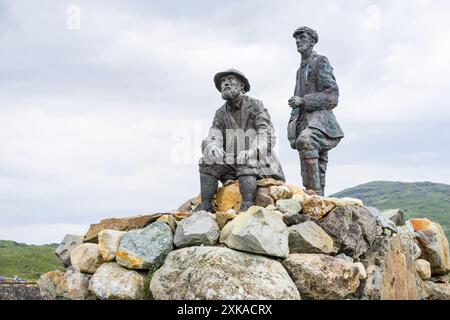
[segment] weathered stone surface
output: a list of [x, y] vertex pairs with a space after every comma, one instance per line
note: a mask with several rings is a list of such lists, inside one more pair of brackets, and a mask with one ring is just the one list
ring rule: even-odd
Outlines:
[[119, 245], [120, 241], [122, 237], [126, 232], [114, 230], [105, 229], [100, 232], [98, 236], [98, 249], [103, 260], [106, 261], [111, 261], [115, 260], [116, 255]]
[[341, 207], [349, 205], [357, 206], [362, 207], [363, 205], [363, 204], [362, 200], [353, 198], [328, 198], [327, 196], [326, 200], [332, 203], [337, 207]]
[[176, 221], [180, 221], [188, 217], [192, 214], [191, 212], [181, 211], [172, 211], [168, 214], [170, 215], [176, 219]]
[[225, 186], [225, 185], [219, 188], [216, 194], [216, 197], [213, 202], [215, 211], [226, 212], [231, 209], [236, 210], [234, 211], [239, 211], [242, 201], [242, 197], [240, 193], [239, 184], [239, 180], [232, 183]]
[[435, 283], [449, 283], [450, 281], [449, 277], [450, 275], [446, 274], [448, 275], [436, 275], [430, 278], [429, 280]]
[[120, 265], [130, 269], [155, 269], [162, 265], [167, 255], [174, 249], [173, 242], [173, 235], [169, 226], [161, 222], [155, 222], [143, 229], [128, 231], [122, 238], [116, 256], [116, 262]]
[[[370, 212], [375, 219], [376, 221], [378, 226], [382, 228], [382, 234], [389, 235], [390, 235], [394, 232], [395, 233], [399, 232], [398, 231], [397, 227], [393, 221], [389, 219], [376, 208], [372, 207], [367, 207], [368, 212]], [[389, 230], [392, 232], [387, 232]]]
[[78, 271], [84, 273], [88, 273], [93, 274], [97, 269], [103, 262], [102, 258], [100, 254], [99, 249], [97, 244], [89, 243], [85, 243], [78, 246], [72, 250], [70, 256], [73, 268]]
[[450, 270], [450, 257], [448, 241], [440, 224], [431, 221], [425, 218], [425, 219], [410, 219], [416, 235], [416, 239], [422, 251], [421, 258], [430, 262], [432, 275], [436, 275], [447, 274]]
[[293, 184], [287, 184], [287, 186], [290, 190], [292, 194], [292, 198], [296, 200], [301, 204], [310, 196], [304, 190]]
[[333, 250], [333, 241], [331, 237], [325, 233], [325, 231], [315, 223], [312, 221], [308, 221], [303, 223], [289, 227], [289, 247], [290, 253], [319, 253], [330, 254]]
[[126, 269], [113, 262], [109, 262], [102, 265], [91, 278], [89, 285], [89, 290], [95, 294], [99, 299], [106, 300], [104, 299], [113, 300], [141, 300], [146, 299], [146, 273]]
[[329, 201], [325, 198], [317, 196], [312, 196], [304, 200], [302, 207], [303, 209], [302, 213], [311, 217], [315, 219], [320, 219], [325, 216], [332, 210], [336, 207], [335, 204]]
[[177, 228], [177, 222], [175, 217], [171, 214], [166, 214], [157, 219], [157, 221], [159, 221], [165, 223], [170, 227], [173, 233], [175, 233]]
[[289, 213], [293, 214], [298, 213], [302, 210], [302, 208], [298, 200], [292, 199], [281, 199], [276, 202], [276, 205], [279, 211], [283, 213]]
[[342, 259], [352, 263], [354, 262], [353, 258], [348, 256], [343, 253], [336, 255], [335, 258]]
[[343, 253], [354, 258], [357, 258], [366, 252], [376, 238], [376, 220], [368, 211], [365, 207], [347, 206], [336, 208], [318, 223], [329, 236], [333, 239], [334, 243], [335, 251], [339, 253]]
[[216, 244], [220, 234], [219, 227], [214, 217], [209, 213], [205, 211], [199, 211], [194, 213], [189, 217], [180, 222], [174, 237], [174, 245], [179, 248], [190, 246], [199, 246], [201, 245], [212, 246]]
[[220, 242], [225, 244], [231, 248], [252, 253], [258, 253], [278, 257], [285, 257], [289, 254], [288, 237], [288, 230], [280, 215], [274, 212], [261, 207], [253, 206], [246, 212], [239, 215], [232, 221], [225, 226], [221, 233]]
[[337, 259], [330, 256], [319, 254], [291, 254], [288, 258], [283, 261], [283, 265], [286, 269], [295, 283], [303, 299], [326, 300], [331, 300], [342, 299], [357, 290], [359, 285], [360, 272], [358, 266], [341, 259]]
[[171, 252], [162, 267], [153, 274], [150, 287], [154, 299], [175, 300], [192, 300], [196, 299], [217, 300], [271, 299], [276, 300], [301, 299], [297, 289], [286, 271], [278, 261], [261, 256], [235, 251], [227, 248], [211, 247], [190, 247]]
[[70, 257], [70, 253], [72, 249], [83, 243], [83, 236], [79, 235], [67, 234], [64, 238], [61, 243], [57, 248], [55, 252], [55, 254], [59, 260], [61, 264], [65, 267], [69, 267], [71, 264]]
[[364, 266], [361, 262], [357, 262], [353, 264], [358, 268], [359, 272], [359, 279], [362, 280], [367, 278], [367, 274], [366, 270]]
[[62, 298], [63, 294], [61, 287], [61, 283], [64, 277], [64, 272], [60, 271], [51, 271], [41, 275], [37, 283], [40, 290], [41, 296], [46, 300], [53, 300], [58, 298]]
[[284, 185], [284, 182], [280, 180], [276, 180], [272, 178], [266, 178], [258, 180], [257, 181], [257, 186], [260, 187], [267, 187], [276, 186], [280, 186]]
[[292, 194], [293, 195], [288, 186], [282, 185], [284, 186], [274, 186], [270, 187], [270, 196], [276, 201], [277, 201], [281, 199], [288, 199], [292, 198]]
[[100, 223], [95, 224], [91, 224], [89, 229], [84, 237], [84, 242], [97, 243], [98, 241], [98, 235], [101, 230], [108, 229], [122, 231], [126, 231], [143, 228], [156, 220], [162, 215], [158, 213], [157, 214], [136, 216], [124, 218], [114, 218], [101, 220]]
[[257, 188], [255, 196], [255, 205], [258, 206], [262, 207], [266, 207], [270, 205], [274, 205], [276, 203], [275, 202], [270, 195], [270, 188], [268, 187], [261, 187]]
[[426, 280], [430, 279], [431, 277], [431, 269], [430, 264], [428, 261], [421, 259], [419, 259], [415, 261], [415, 267], [417, 272], [421, 278], [421, 279]]
[[426, 281], [425, 283], [429, 294], [428, 300], [450, 300], [450, 284], [442, 284], [434, 283], [430, 281]]
[[216, 212], [215, 217], [218, 224], [220, 230], [222, 230], [227, 223], [233, 220], [237, 216], [235, 213], [221, 212]]
[[92, 299], [93, 298], [88, 289], [90, 277], [90, 275], [84, 274], [74, 270], [69, 269], [66, 273], [59, 271], [55, 271], [49, 272], [41, 276], [38, 282], [41, 294], [44, 299], [51, 300], [59, 299], [80, 300]]
[[316, 221], [316, 220], [306, 215], [297, 213], [295, 214], [288, 213], [283, 215], [283, 220], [284, 222], [288, 227], [294, 225], [302, 223], [306, 221]]
[[193, 206], [198, 205], [199, 202], [200, 204], [200, 195], [198, 195], [198, 196], [189, 200], [188, 200], [181, 205], [177, 208], [177, 211], [191, 211]]
[[359, 293], [359, 298], [363, 299], [378, 300], [418, 300], [425, 299], [428, 294], [426, 289], [424, 283], [416, 271], [414, 260], [413, 246], [410, 242], [415, 240], [409, 238], [409, 233], [404, 227], [399, 227], [399, 232], [395, 237], [383, 238], [377, 238], [361, 262], [367, 267], [367, 280], [361, 285], [361, 289]]
[[385, 217], [389, 219], [397, 226], [401, 226], [405, 225], [405, 214], [403, 210], [397, 209], [390, 209], [392, 210], [387, 210], [382, 212], [382, 213]]

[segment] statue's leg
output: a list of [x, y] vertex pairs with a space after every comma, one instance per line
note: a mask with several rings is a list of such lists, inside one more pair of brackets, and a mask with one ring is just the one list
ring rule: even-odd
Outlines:
[[319, 162], [320, 180], [320, 184], [322, 192], [324, 195], [326, 181], [325, 180], [327, 167], [328, 159], [328, 152], [326, 151], [319, 154]]
[[240, 194], [241, 193], [243, 200], [240, 210], [240, 212], [246, 211], [254, 204], [257, 185], [256, 183], [257, 179], [257, 177], [252, 175], [242, 175], [244, 176], [239, 176]]
[[200, 173], [201, 196], [201, 202], [193, 212], [200, 211], [204, 211], [213, 212], [212, 200], [217, 190], [218, 184], [218, 178], [208, 174]]
[[301, 133], [297, 139], [296, 144], [297, 148], [299, 152], [301, 164], [301, 173], [302, 177], [303, 185], [307, 190], [311, 190], [315, 191], [319, 195], [324, 195], [321, 186], [319, 163], [319, 156], [318, 147], [313, 135], [315, 133], [308, 129], [304, 129]]

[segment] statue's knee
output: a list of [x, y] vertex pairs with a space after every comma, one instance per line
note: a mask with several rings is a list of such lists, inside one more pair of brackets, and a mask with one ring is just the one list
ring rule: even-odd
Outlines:
[[301, 150], [310, 149], [312, 148], [311, 144], [311, 140], [308, 134], [304, 134], [302, 133], [297, 137], [295, 145], [296, 145], [297, 150]]

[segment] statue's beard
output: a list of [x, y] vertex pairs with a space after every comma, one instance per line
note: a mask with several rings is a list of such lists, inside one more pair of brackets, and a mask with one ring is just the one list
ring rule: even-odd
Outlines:
[[236, 99], [239, 96], [240, 92], [237, 88], [233, 88], [227, 87], [222, 90], [222, 97], [223, 99], [228, 101]]

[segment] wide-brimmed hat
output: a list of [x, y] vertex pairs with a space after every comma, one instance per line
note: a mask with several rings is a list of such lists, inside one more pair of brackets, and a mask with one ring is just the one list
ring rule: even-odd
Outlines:
[[221, 72], [217, 73], [214, 77], [214, 82], [217, 89], [221, 92], [221, 79], [225, 76], [231, 75], [235, 76], [240, 79], [243, 83], [244, 85], [244, 89], [245, 93], [249, 91], [250, 91], [250, 84], [248, 80], [243, 73], [235, 69], [228, 69], [228, 70]]
[[319, 37], [316, 31], [315, 30], [305, 26], [301, 26], [294, 31], [293, 36], [294, 38], [301, 33], [305, 32], [311, 36], [315, 41], [317, 43], [319, 39]]

